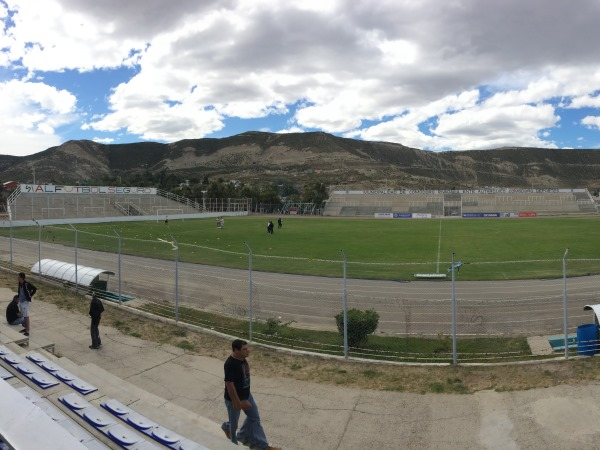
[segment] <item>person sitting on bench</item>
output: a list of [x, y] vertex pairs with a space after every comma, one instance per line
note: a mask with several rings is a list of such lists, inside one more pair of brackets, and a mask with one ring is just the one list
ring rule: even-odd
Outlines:
[[19, 324], [24, 326], [24, 318], [21, 313], [19, 307], [19, 299], [18, 295], [15, 295], [12, 300], [8, 305], [6, 309], [6, 316], [7, 322], [11, 325], [19, 325]]

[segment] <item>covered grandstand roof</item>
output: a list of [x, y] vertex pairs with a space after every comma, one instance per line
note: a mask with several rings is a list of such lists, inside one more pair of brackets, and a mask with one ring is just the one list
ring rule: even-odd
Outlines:
[[115, 275], [112, 271], [89, 267], [50, 259], [43, 259], [39, 262], [37, 262], [31, 267], [31, 272], [72, 283], [76, 283], [83, 286], [91, 286], [97, 279], [100, 274]]

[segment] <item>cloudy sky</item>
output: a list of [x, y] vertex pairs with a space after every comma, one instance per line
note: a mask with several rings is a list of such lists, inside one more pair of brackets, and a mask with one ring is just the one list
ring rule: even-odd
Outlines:
[[93, 0], [0, 0], [0, 154], [29, 155], [73, 139], [89, 139], [105, 143], [123, 143], [144, 141], [173, 142], [181, 139], [230, 136], [249, 130], [276, 132], [322, 131], [350, 138], [395, 142], [432, 151], [480, 149], [513, 146], [600, 149], [600, 0]]

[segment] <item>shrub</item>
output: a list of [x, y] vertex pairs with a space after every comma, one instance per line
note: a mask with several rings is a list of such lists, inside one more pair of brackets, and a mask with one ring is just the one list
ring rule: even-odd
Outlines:
[[[362, 311], [354, 308], [347, 311], [347, 319], [348, 347], [356, 347], [367, 342], [368, 335], [374, 333], [378, 326], [379, 318], [379, 314], [373, 309]], [[337, 326], [340, 336], [344, 336], [344, 315], [342, 310], [340, 313], [335, 316]]]

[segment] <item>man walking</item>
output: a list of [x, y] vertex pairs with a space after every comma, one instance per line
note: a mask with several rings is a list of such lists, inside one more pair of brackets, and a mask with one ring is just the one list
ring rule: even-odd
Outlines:
[[98, 349], [102, 346], [99, 330], [99, 324], [101, 319], [101, 315], [104, 311], [104, 307], [100, 299], [93, 293], [92, 299], [90, 305], [89, 315], [91, 316], [91, 324], [90, 328], [92, 344], [88, 347], [91, 349]]
[[29, 336], [30, 326], [29, 307], [33, 296], [37, 290], [35, 286], [29, 282], [25, 281], [26, 275], [22, 272], [18, 274], [18, 293], [19, 305], [24, 322], [23, 323], [24, 329], [19, 332], [24, 333], [25, 336]]
[[[229, 420], [221, 425], [226, 437], [236, 444], [240, 442], [250, 447], [262, 450], [281, 450], [269, 445], [261, 424], [257, 406], [250, 392], [250, 372], [249, 365], [246, 359], [249, 354], [249, 349], [246, 341], [237, 339], [232, 342], [232, 352], [224, 364], [225, 382], [225, 389], [224, 396]], [[238, 433], [237, 429], [241, 410], [245, 412], [246, 418]]]

